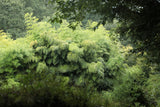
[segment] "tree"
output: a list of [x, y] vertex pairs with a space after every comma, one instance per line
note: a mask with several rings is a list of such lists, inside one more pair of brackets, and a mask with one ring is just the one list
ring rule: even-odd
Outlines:
[[[52, 21], [57, 21], [57, 19], [59, 20], [62, 18], [69, 18], [71, 22], [76, 21], [80, 21], [84, 19], [87, 13], [98, 14], [102, 15], [102, 17], [98, 25], [102, 23], [103, 24], [105, 24], [106, 20], [112, 21], [115, 18], [119, 20], [122, 23], [118, 31], [122, 36], [126, 36], [128, 33], [130, 38], [131, 37], [136, 46], [138, 48], [133, 51], [147, 51], [149, 55], [157, 57], [154, 59], [160, 59], [160, 51], [156, 51], [160, 49], [160, 12], [159, 14], [160, 8], [160, 1], [158, 0], [50, 0], [50, 3], [57, 3], [57, 8], [58, 12], [56, 15], [58, 16]], [[158, 61], [160, 60], [155, 60]]]
[[40, 19], [38, 20], [43, 20], [44, 16], [52, 16], [52, 15], [54, 12], [52, 8], [55, 6], [51, 5], [47, 4], [48, 3], [44, 0], [24, 0], [25, 6], [26, 7], [25, 12], [34, 13], [32, 14], [38, 18]]
[[12, 38], [14, 38], [14, 39], [21, 36], [24, 36], [25, 27], [24, 22], [24, 3], [20, 0], [0, 0], [0, 11], [1, 9], [0, 14], [0, 29], [12, 34]]
[[41, 20], [43, 20], [45, 16], [51, 16], [53, 12], [51, 5], [47, 5], [46, 2], [47, 1], [41, 0], [9, 0], [0, 0], [0, 30], [2, 30], [11, 34], [13, 39], [19, 38], [20, 37], [24, 37], [25, 35], [26, 30], [25, 27], [25, 22], [24, 17], [25, 13], [32, 13], [36, 16]]

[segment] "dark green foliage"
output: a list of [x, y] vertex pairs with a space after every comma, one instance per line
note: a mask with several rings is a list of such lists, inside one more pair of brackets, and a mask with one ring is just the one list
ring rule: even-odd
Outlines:
[[24, 37], [26, 33], [24, 16], [27, 12], [32, 13], [36, 16], [41, 20], [43, 20], [45, 17], [52, 16], [53, 12], [52, 7], [51, 5], [47, 5], [45, 1], [43, 0], [0, 0], [0, 30], [4, 30], [4, 31], [9, 33], [11, 34], [13, 39], [19, 38], [20, 37]]
[[25, 31], [24, 33], [25, 29], [24, 16], [24, 2], [23, 2], [20, 0], [0, 0], [0, 11], [1, 9], [0, 14], [0, 29], [12, 34], [12, 38], [14, 38], [14, 39], [18, 37], [21, 37], [25, 35]]
[[160, 38], [159, 40], [160, 34], [160, 13], [159, 15], [160, 8], [160, 4], [159, 0], [108, 0], [50, 0], [51, 3], [58, 3], [57, 8], [58, 12], [57, 17], [61, 19], [64, 18], [70, 19], [71, 23], [75, 21], [82, 21], [87, 15], [88, 14], [97, 14], [101, 16], [101, 18], [98, 22], [104, 24], [109, 20], [109, 21], [114, 19], [114, 18], [118, 19], [121, 23], [121, 25], [117, 31], [118, 32], [124, 37], [127, 36], [127, 38], [131, 38], [133, 43], [135, 44], [136, 48], [133, 52], [146, 51], [149, 56], [149, 61], [155, 62], [159, 63], [160, 55], [159, 49], [160, 45]]
[[55, 12], [54, 11], [53, 9], [54, 5], [49, 5], [47, 1], [45, 0], [23, 0], [25, 7], [25, 13], [33, 13], [33, 15], [37, 17], [37, 19], [38, 17], [40, 21], [44, 19], [46, 17], [53, 16], [51, 15]]
[[[102, 104], [104, 104], [103, 100], [100, 101], [99, 99], [103, 99], [101, 98], [99, 93], [95, 93], [95, 92], [91, 90], [89, 91], [88, 92], [86, 88], [78, 87], [71, 87], [67, 85], [67, 83], [66, 78], [62, 77], [58, 77], [53, 75], [54, 74], [46, 74], [48, 72], [39, 74], [31, 73], [27, 74], [29, 75], [23, 75], [25, 76], [21, 77], [20, 81], [22, 85], [19, 86], [19, 88], [11, 88], [3, 90], [4, 89], [0, 89], [0, 106], [7, 106], [5, 107], [12, 106], [26, 107], [30, 106], [33, 107], [37, 106], [44, 107], [63, 107], [88, 107], [105, 106]], [[94, 98], [95, 96], [99, 98], [95, 99], [98, 100], [99, 102], [95, 101], [97, 102], [95, 104]]]
[[153, 104], [157, 104], [158, 107], [160, 104], [160, 96], [159, 98], [160, 94], [160, 93], [159, 89], [160, 85], [159, 83], [160, 79], [159, 74], [153, 74], [155, 75], [150, 75], [150, 77], [147, 82], [147, 85], [145, 89], [146, 94], [147, 92], [146, 97], [150, 98], [150, 103]]
[[128, 69], [126, 69], [126, 74], [123, 76], [121, 85], [118, 85], [118, 87], [115, 87], [113, 94], [114, 92], [114, 98], [115, 100], [120, 102], [120, 105], [123, 105], [123, 107], [134, 106], [138, 107], [143, 106], [147, 107], [152, 105], [151, 103], [150, 105], [149, 99], [150, 98], [146, 97], [146, 94], [144, 90], [145, 84], [146, 79], [147, 79], [141, 69], [137, 66], [133, 66]]

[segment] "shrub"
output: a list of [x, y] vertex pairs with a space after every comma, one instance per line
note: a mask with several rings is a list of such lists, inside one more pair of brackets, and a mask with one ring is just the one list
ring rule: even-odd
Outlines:
[[[95, 32], [91, 29], [84, 29], [79, 26], [74, 31], [68, 27], [69, 24], [65, 21], [61, 24], [59, 28], [53, 28], [50, 24], [45, 22], [41, 22], [37, 23], [35, 18], [28, 18], [31, 17], [29, 14], [26, 17], [34, 22], [29, 24], [28, 38], [33, 41], [31, 45], [34, 50], [35, 54], [35, 56], [39, 58], [39, 63], [40, 63], [47, 66], [46, 70], [53, 72], [58, 75], [61, 75], [70, 77], [70, 84], [80, 86], [85, 86], [90, 84], [91, 85], [96, 87], [100, 90], [106, 90], [111, 88], [113, 84], [112, 79], [119, 75], [122, 67], [123, 57], [122, 53], [119, 49], [120, 45], [119, 44], [114, 42], [110, 39], [109, 35], [103, 26], [100, 26]], [[91, 26], [93, 26], [94, 22]]]
[[[74, 31], [68, 27], [69, 24], [65, 21], [60, 25], [55, 27], [50, 24], [46, 22], [37, 22], [37, 18], [30, 16], [32, 15], [27, 13], [25, 17], [28, 31], [26, 37], [15, 40], [3, 37], [0, 42], [3, 40], [8, 42], [4, 47], [0, 49], [0, 73], [2, 78], [0, 82], [1, 87], [0, 90], [0, 104], [3, 105], [10, 106], [16, 105], [17, 106], [38, 106], [42, 105], [52, 106], [57, 104], [57, 106], [81, 107], [82, 106], [86, 107], [91, 106], [98, 106], [113, 105], [106, 102], [112, 97], [103, 96], [100, 92], [103, 90], [108, 90], [113, 89], [113, 83], [116, 78], [121, 75], [123, 68], [123, 62], [124, 58], [122, 53], [120, 49], [121, 45], [118, 41], [114, 41], [111, 39], [109, 34], [102, 25], [95, 31], [91, 29], [96, 23], [89, 25], [87, 29], [84, 29], [79, 26]], [[95, 91], [98, 90], [99, 92]]]
[[7, 47], [1, 51], [0, 69], [0, 73], [12, 73], [12, 74], [20, 72], [24, 72], [28, 70], [29, 70], [30, 66], [30, 64], [29, 63], [35, 60], [33, 51], [32, 50], [27, 43], [28, 42], [24, 39], [18, 39], [14, 41], [10, 41], [13, 42]]

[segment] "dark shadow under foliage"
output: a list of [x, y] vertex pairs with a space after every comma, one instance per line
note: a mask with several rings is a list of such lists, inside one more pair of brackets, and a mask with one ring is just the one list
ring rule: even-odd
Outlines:
[[[6, 89], [1, 89], [0, 92], [0, 106], [11, 107], [15, 106], [20, 107], [54, 107], [89, 107], [96, 106], [96, 104], [92, 103], [91, 98], [101, 98], [98, 93], [94, 93], [96, 92], [91, 88], [89, 91], [86, 86], [86, 88], [79, 87], [75, 87], [67, 85], [66, 80], [64, 77], [57, 77], [52, 74], [47, 75], [46, 73], [42, 74], [32, 73], [32, 74], [25, 75], [25, 76], [21, 78], [20, 82], [25, 85], [21, 85], [18, 87], [14, 87]], [[101, 102], [99, 104], [97, 102], [97, 106], [100, 106]]]

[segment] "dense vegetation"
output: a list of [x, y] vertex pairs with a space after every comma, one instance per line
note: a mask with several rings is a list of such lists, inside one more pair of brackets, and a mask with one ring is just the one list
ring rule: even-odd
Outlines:
[[107, 21], [113, 21], [115, 18], [122, 24], [118, 27], [117, 32], [120, 33], [123, 38], [131, 38], [136, 48], [137, 49], [134, 49], [135, 52], [140, 51], [147, 52], [148, 54], [148, 59], [153, 62], [159, 63], [159, 59], [160, 54], [159, 49], [160, 44], [159, 39], [160, 33], [160, 29], [159, 25], [160, 21], [159, 16], [160, 18], [159, 10], [160, 12], [160, 1], [158, 0], [106, 0], [49, 0], [51, 3], [56, 4], [57, 9], [56, 13], [57, 17], [52, 20], [53, 21], [61, 20], [62, 18], [69, 19], [70, 23], [74, 22], [75, 21], [81, 21], [88, 16], [86, 15], [89, 14], [97, 14], [101, 16], [98, 21], [99, 23], [104, 25]]
[[[53, 5], [49, 4], [44, 0], [0, 0], [1, 15], [0, 20], [0, 100], [0, 106], [21, 106], [19, 107], [28, 106], [45, 106], [50, 107], [54, 106], [59, 107], [135, 107], [151, 107], [160, 106], [160, 93], [159, 89], [160, 85], [159, 63], [156, 61], [160, 58], [156, 56], [152, 57], [151, 53], [156, 52], [149, 49], [147, 52], [144, 47], [148, 47], [142, 40], [133, 38], [131, 32], [137, 37], [136, 33], [138, 28], [133, 32], [131, 27], [134, 22], [128, 18], [132, 17], [124, 12], [124, 14], [119, 11], [113, 11], [112, 8], [116, 9], [123, 9], [125, 7], [135, 11], [144, 11], [133, 5], [143, 6], [147, 8], [149, 0], [145, 3], [140, 3], [135, 0], [132, 5], [128, 2], [121, 0], [115, 2], [108, 0], [109, 1], [93, 0], [86, 0], [82, 2], [69, 0], [52, 0], [55, 4]], [[113, 21], [113, 23], [109, 23], [115, 13], [116, 12], [118, 16]], [[131, 29], [129, 32], [126, 28], [123, 33], [121, 28], [128, 26], [127, 27]], [[83, 9], [86, 9], [86, 18], [83, 17]], [[107, 8], [108, 15], [102, 11], [102, 10]], [[54, 22], [62, 22], [60, 23], [49, 23], [49, 19]], [[139, 41], [138, 44], [133, 44], [133, 40]], [[95, 3], [101, 4], [102, 6], [98, 5], [96, 8]], [[58, 6], [56, 10], [52, 10], [52, 8]], [[124, 26], [124, 19], [127, 18], [126, 23]], [[123, 37], [128, 35], [128, 39]], [[142, 34], [146, 32], [141, 30]], [[63, 9], [63, 13], [59, 12]], [[80, 20], [83, 22], [75, 22]], [[103, 23], [107, 23], [103, 27]], [[156, 35], [160, 35], [157, 31]], [[77, 7], [82, 6], [81, 9]], [[68, 18], [65, 20], [61, 18]], [[115, 7], [112, 6], [116, 3]], [[97, 14], [91, 14], [95, 12]], [[126, 17], [123, 16], [125, 13]], [[86, 3], [88, 4], [86, 8]], [[93, 19], [89, 21], [88, 19]]]
[[25, 13], [29, 12], [30, 13], [34, 13], [34, 16], [38, 17], [41, 21], [42, 20], [45, 18], [43, 17], [52, 16], [53, 10], [51, 6], [46, 4], [48, 3], [47, 2], [43, 0], [11, 0], [0, 0], [0, 24], [0, 29], [4, 30], [5, 32], [10, 33], [13, 39], [17, 39], [16, 38], [25, 36], [26, 30], [25, 21], [24, 17]]

